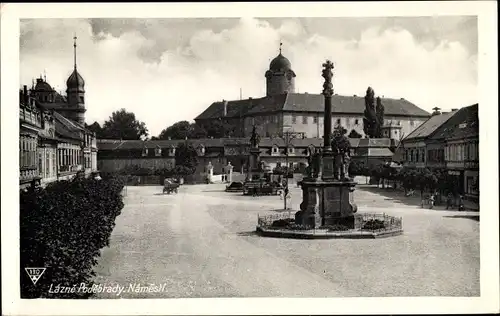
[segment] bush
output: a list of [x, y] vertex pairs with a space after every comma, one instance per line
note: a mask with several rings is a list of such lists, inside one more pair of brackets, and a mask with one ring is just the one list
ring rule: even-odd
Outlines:
[[286, 227], [287, 229], [294, 230], [308, 230], [312, 229], [311, 227], [306, 225], [297, 224], [293, 223], [295, 224], [291, 224]]
[[384, 221], [376, 219], [371, 219], [373, 220], [369, 220], [363, 225], [362, 229], [365, 230], [375, 230], [384, 229], [385, 227]]
[[293, 223], [294, 223], [294, 219], [288, 218], [290, 219], [281, 219], [273, 221], [271, 227], [279, 227], [284, 228]]
[[[124, 182], [122, 178], [106, 174], [102, 180], [80, 178], [72, 181], [61, 181], [49, 184], [45, 189], [20, 193], [20, 259], [21, 281], [21, 298], [88, 298], [90, 294], [80, 292], [70, 293], [49, 293], [50, 286], [71, 286], [85, 283], [88, 287], [92, 286], [94, 273], [93, 268], [100, 254], [100, 249], [109, 245], [109, 238], [115, 224], [115, 219], [120, 213], [124, 205], [122, 199], [121, 192], [124, 186]], [[23, 268], [27, 267], [45, 267], [46, 271], [34, 287]]]

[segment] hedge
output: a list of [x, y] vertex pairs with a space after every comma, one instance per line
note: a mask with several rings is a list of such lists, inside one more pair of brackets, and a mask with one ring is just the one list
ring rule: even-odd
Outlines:
[[[50, 293], [50, 287], [79, 285], [84, 282], [89, 288], [93, 285], [94, 267], [100, 254], [100, 249], [109, 245], [109, 238], [115, 224], [115, 220], [124, 206], [121, 194], [124, 184], [121, 179], [111, 177], [100, 180], [80, 178], [69, 181], [61, 181], [50, 184], [44, 189], [20, 193], [20, 244], [21, 298], [88, 298], [91, 294], [81, 293]], [[45, 272], [35, 286], [28, 277], [24, 269], [30, 267], [46, 268]]]

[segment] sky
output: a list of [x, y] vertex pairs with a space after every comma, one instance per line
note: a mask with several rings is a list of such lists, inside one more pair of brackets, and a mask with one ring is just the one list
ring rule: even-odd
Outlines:
[[239, 99], [241, 87], [243, 98], [265, 96], [265, 73], [271, 60], [278, 54], [281, 40], [283, 53], [291, 62], [296, 76], [296, 92], [320, 93], [322, 89], [321, 65], [328, 58], [335, 64], [333, 84], [335, 93], [343, 95], [364, 95], [368, 85], [373, 88], [377, 96], [406, 99], [429, 112], [436, 106], [446, 110], [470, 105], [478, 101], [478, 39], [477, 16], [445, 16], [440, 17], [306, 18], [289, 18], [117, 19], [39, 19], [21, 20], [20, 39], [20, 71], [21, 83], [30, 86], [33, 79], [45, 73], [48, 82], [58, 91], [65, 93], [67, 78], [73, 70], [73, 36], [77, 35], [77, 69], [85, 80], [86, 98], [86, 120], [89, 125], [95, 121], [102, 124], [113, 112], [122, 108], [135, 113], [137, 119], [146, 123], [151, 136], [156, 136], [165, 128], [180, 120], [192, 120], [214, 101]]

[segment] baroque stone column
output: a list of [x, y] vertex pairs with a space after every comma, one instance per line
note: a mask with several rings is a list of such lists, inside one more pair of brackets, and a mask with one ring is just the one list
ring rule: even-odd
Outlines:
[[334, 67], [333, 63], [328, 59], [323, 65], [324, 68], [322, 72], [322, 76], [325, 80], [322, 93], [324, 97], [325, 102], [324, 117], [324, 141], [322, 165], [322, 170], [321, 175], [322, 179], [327, 180], [334, 179], [334, 158], [335, 153], [332, 152], [331, 140], [332, 130], [332, 104], [333, 86], [332, 81], [333, 75], [332, 71]]

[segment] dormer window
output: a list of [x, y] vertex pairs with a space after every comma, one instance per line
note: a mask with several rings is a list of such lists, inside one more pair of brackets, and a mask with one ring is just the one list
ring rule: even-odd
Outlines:
[[174, 154], [175, 156], [175, 147], [172, 146], [169, 150], [169, 155], [173, 156]]
[[275, 145], [273, 145], [272, 150], [272, 154], [278, 154], [279, 152], [279, 148]]
[[288, 154], [293, 154], [294, 152], [294, 147], [288, 147], [287, 151], [288, 149]]
[[144, 157], [148, 155], [148, 149], [147, 148], [143, 148], [142, 152], [142, 156]]
[[162, 152], [161, 148], [157, 147], [155, 149], [155, 155], [156, 157], [160, 157]]
[[198, 154], [202, 156], [203, 155], [205, 154], [205, 147], [202, 145], [201, 144], [198, 148]]

